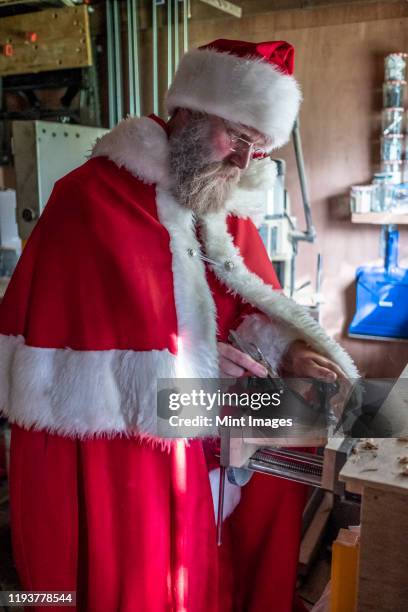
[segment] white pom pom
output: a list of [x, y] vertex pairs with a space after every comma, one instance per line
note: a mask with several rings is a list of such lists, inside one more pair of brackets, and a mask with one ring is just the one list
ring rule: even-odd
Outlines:
[[247, 190], [264, 189], [272, 189], [275, 183], [277, 172], [277, 168], [276, 163], [269, 157], [264, 157], [266, 158], [253, 159], [250, 163], [247, 169], [243, 173], [238, 186], [243, 189]]

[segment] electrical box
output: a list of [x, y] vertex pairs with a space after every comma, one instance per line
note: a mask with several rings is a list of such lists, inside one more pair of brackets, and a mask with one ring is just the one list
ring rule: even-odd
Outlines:
[[17, 212], [17, 221], [20, 237], [23, 241], [28, 238], [36, 222], [48, 200], [55, 182], [63, 176], [86, 161], [97, 138], [105, 134], [107, 130], [100, 128], [50, 122], [46, 121], [14, 121], [12, 125], [13, 137], [13, 149], [16, 178]]

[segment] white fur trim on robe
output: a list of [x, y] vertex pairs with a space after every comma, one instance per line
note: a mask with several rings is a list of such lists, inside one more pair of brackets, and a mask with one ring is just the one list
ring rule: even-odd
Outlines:
[[248, 270], [239, 251], [235, 246], [232, 238], [227, 229], [225, 213], [214, 213], [205, 215], [201, 219], [207, 256], [216, 263], [210, 264], [215, 274], [228, 288], [242, 297], [251, 304], [255, 306], [274, 321], [278, 320], [296, 334], [295, 338], [302, 339], [317, 351], [335, 361], [343, 370], [349, 378], [354, 379], [359, 377], [358, 371], [352, 359], [340, 345], [335, 342], [309, 314], [306, 309], [265, 283], [261, 278]]
[[126, 168], [130, 173], [146, 183], [151, 184], [157, 183], [163, 186], [169, 186], [169, 151], [167, 133], [156, 121], [147, 117], [138, 118], [128, 117], [122, 121], [109, 132], [97, 140], [92, 151], [91, 157], [103, 156], [108, 158], [118, 166]]
[[181, 378], [217, 378], [219, 373], [216, 334], [216, 310], [214, 301], [206, 279], [205, 265], [199, 256], [189, 256], [189, 251], [199, 254], [201, 248], [196, 236], [192, 211], [179, 205], [172, 195], [166, 190], [157, 187], [156, 203], [159, 219], [169, 232], [170, 238], [170, 249], [172, 253], [172, 268], [173, 274], [174, 296], [177, 314], [179, 345], [177, 359], [177, 375]]
[[[177, 358], [167, 350], [137, 351], [127, 350], [79, 351], [70, 349], [52, 349], [27, 346], [23, 337], [0, 335], [0, 411], [12, 422], [26, 428], [33, 428], [72, 437], [86, 438], [92, 436], [137, 435], [165, 447], [171, 445], [172, 438], [158, 438], [157, 395], [157, 378], [177, 378]], [[196, 431], [196, 435], [206, 437], [217, 434], [207, 427]], [[171, 427], [171, 434], [176, 437], [177, 431]], [[160, 423], [165, 426], [167, 421]]]

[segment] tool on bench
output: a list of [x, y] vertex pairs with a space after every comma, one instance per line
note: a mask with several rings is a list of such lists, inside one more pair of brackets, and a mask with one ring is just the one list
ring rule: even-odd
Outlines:
[[[325, 489], [341, 495], [344, 491], [344, 487], [338, 480], [338, 474], [352, 450], [356, 441], [342, 437], [327, 439], [327, 435], [318, 436], [312, 443], [299, 442], [296, 438], [285, 438], [282, 446], [281, 440], [267, 435], [263, 430], [259, 430], [259, 438], [252, 433], [250, 437], [244, 428], [220, 426], [220, 469], [219, 498], [217, 520], [217, 543], [221, 545], [222, 533], [222, 524], [226, 479], [232, 484], [240, 486], [247, 484], [254, 472], [258, 472]], [[268, 391], [285, 393], [286, 401], [294, 405], [297, 412], [307, 411], [318, 414], [330, 412], [330, 400], [339, 390], [338, 383], [324, 383], [320, 381], [313, 381], [317, 405], [314, 405], [289, 385], [287, 381], [282, 379], [257, 345], [246, 341], [233, 330], [228, 337], [232, 345], [250, 356], [267, 369], [268, 374], [266, 379], [257, 379], [250, 376], [247, 380], [247, 388], [250, 392], [257, 383], [261, 383], [263, 391], [268, 387]], [[289, 448], [288, 446], [304, 446], [325, 447], [322, 454]]]

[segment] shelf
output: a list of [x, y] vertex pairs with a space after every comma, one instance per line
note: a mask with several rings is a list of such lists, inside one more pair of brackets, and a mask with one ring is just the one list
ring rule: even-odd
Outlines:
[[398, 225], [408, 225], [408, 213], [403, 213], [371, 212], [369, 213], [353, 213], [351, 219], [353, 223], [383, 225], [389, 225], [393, 224]]

